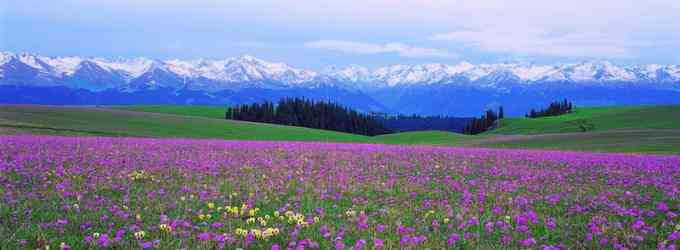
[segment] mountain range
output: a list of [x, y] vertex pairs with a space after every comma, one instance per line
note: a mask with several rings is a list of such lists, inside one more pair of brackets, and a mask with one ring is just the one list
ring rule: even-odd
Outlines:
[[70, 105], [178, 104], [225, 105], [277, 100], [284, 97], [301, 97], [338, 102], [366, 112], [374, 112], [431, 115], [453, 115], [464, 116], [477, 115], [487, 108], [503, 105], [508, 115], [521, 115], [531, 108], [541, 107], [553, 100], [568, 98], [578, 106], [608, 105], [669, 104], [680, 103], [680, 65], [656, 65], [618, 66], [606, 61], [588, 61], [574, 64], [540, 65], [524, 63], [473, 64], [465, 62], [450, 64], [394, 65], [372, 69], [354, 65], [343, 67], [332, 67], [319, 71], [294, 68], [284, 63], [274, 63], [246, 55], [222, 60], [161, 60], [142, 58], [127, 59], [123, 58], [112, 59], [71, 57], [52, 57], [23, 53], [0, 52], [0, 103], [24, 103]]

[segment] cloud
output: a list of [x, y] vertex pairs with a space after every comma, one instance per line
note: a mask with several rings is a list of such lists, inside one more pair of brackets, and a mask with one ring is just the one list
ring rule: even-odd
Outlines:
[[577, 32], [556, 34], [539, 30], [526, 30], [522, 32], [514, 32], [506, 30], [475, 30], [473, 31], [459, 31], [432, 35], [428, 38], [432, 40], [457, 42], [469, 47], [473, 47], [483, 51], [516, 54], [514, 55], [572, 57], [593, 57], [624, 58], [632, 56], [635, 48], [647, 46], [648, 44], [623, 37], [604, 33]]
[[308, 48], [323, 49], [345, 52], [345, 53], [364, 54], [376, 54], [395, 53], [402, 57], [421, 58], [455, 58], [457, 55], [443, 50], [428, 48], [415, 47], [400, 43], [391, 43], [383, 44], [365, 43], [349, 41], [335, 40], [319, 40], [305, 43], [304, 46]]

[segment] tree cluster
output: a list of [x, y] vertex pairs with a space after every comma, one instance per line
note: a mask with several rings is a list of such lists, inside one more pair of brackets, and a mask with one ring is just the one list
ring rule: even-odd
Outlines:
[[498, 113], [494, 112], [493, 110], [489, 109], [485, 112], [485, 114], [478, 118], [475, 116], [465, 128], [463, 132], [464, 134], [468, 134], [473, 135], [485, 132], [496, 125], [496, 121], [504, 118], [504, 111], [502, 106], [498, 109]]
[[279, 101], [276, 105], [271, 102], [258, 103], [247, 105], [242, 105], [230, 108], [226, 111], [226, 119], [268, 123], [312, 128], [337, 131], [371, 136], [389, 133], [392, 132], [372, 116], [360, 113], [352, 109], [334, 103], [321, 101], [314, 101], [298, 98], [286, 98]]
[[531, 111], [524, 116], [530, 118], [534, 118], [552, 116], [557, 116], [568, 113], [572, 111], [573, 107], [572, 103], [565, 99], [566, 100], [552, 102], [547, 109], [543, 109], [536, 111], [538, 110], [531, 109]]

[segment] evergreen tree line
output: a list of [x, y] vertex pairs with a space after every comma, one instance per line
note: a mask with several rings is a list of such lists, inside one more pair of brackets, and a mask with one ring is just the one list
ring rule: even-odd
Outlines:
[[344, 132], [371, 136], [390, 133], [389, 129], [385, 128], [383, 124], [376, 120], [374, 116], [363, 114], [349, 108], [333, 103], [321, 101], [314, 101], [298, 98], [286, 98], [279, 101], [276, 105], [271, 102], [257, 103], [233, 107], [228, 109], [225, 115], [227, 119], [288, 125]]
[[536, 111], [538, 110], [531, 109], [530, 112], [525, 115], [525, 117], [530, 118], [534, 118], [550, 116], [557, 116], [568, 113], [572, 111], [573, 107], [572, 103], [565, 99], [566, 100], [552, 102], [547, 109], [543, 109]]
[[485, 114], [478, 118], [476, 117], [473, 118], [463, 131], [464, 134], [468, 134], [473, 135], [481, 133], [487, 131], [496, 124], [496, 121], [504, 118], [504, 111], [502, 106], [498, 109], [498, 113], [494, 112], [493, 110], [489, 109], [485, 112]]
[[431, 130], [440, 130], [461, 133], [465, 127], [471, 120], [471, 118], [465, 118], [445, 116], [439, 115], [435, 116], [407, 115], [400, 114], [398, 115], [376, 115], [376, 117], [385, 127], [394, 132], [420, 131]]

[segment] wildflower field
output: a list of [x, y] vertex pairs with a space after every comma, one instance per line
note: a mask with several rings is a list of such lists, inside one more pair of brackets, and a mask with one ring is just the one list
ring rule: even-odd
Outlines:
[[571, 152], [350, 144], [85, 137], [1, 136], [0, 141], [0, 249], [7, 249], [133, 249], [144, 248], [177, 249], [496, 249], [678, 249], [680, 241], [680, 157], [644, 155]]

